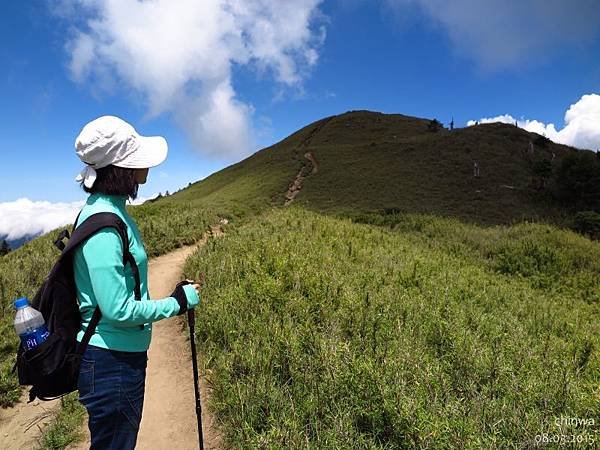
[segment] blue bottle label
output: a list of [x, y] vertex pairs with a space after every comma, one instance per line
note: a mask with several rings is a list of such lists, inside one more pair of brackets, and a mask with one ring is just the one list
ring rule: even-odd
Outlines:
[[20, 335], [22, 345], [25, 350], [29, 350], [39, 345], [47, 339], [50, 334], [46, 326], [43, 326], [37, 329], [36, 329], [31, 332]]

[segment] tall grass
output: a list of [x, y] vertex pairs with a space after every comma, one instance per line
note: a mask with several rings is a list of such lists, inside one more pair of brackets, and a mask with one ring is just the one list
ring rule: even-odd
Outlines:
[[62, 449], [72, 443], [82, 439], [83, 434], [80, 430], [80, 426], [86, 415], [86, 411], [78, 401], [77, 393], [71, 393], [61, 399], [61, 408], [53, 421], [48, 428], [44, 430], [44, 434], [42, 437], [40, 450], [57, 450]]
[[387, 214], [365, 213], [342, 215], [356, 222], [377, 225], [400, 232], [407, 237], [430, 247], [440, 249], [447, 253], [469, 259], [474, 263], [484, 264], [488, 269], [507, 275], [527, 279], [532, 286], [560, 291], [564, 294], [580, 296], [590, 302], [600, 302], [600, 285], [595, 279], [600, 271], [600, 259], [595, 251], [596, 245], [576, 234], [545, 224], [523, 222], [510, 226], [501, 226], [482, 227], [464, 223], [455, 219], [443, 218], [427, 215], [394, 213]]
[[213, 385], [212, 405], [224, 428], [228, 444], [235, 448], [514, 448], [534, 446], [537, 434], [558, 432], [596, 433], [595, 429], [556, 427], [558, 417], [598, 418], [600, 372], [598, 290], [600, 245], [570, 233], [544, 226], [526, 225], [509, 228], [485, 229], [422, 216], [408, 216], [389, 227], [359, 224], [293, 208], [273, 211], [211, 243], [189, 259], [185, 271], [206, 270], [207, 284], [198, 314], [198, 331], [204, 368], [210, 372]]

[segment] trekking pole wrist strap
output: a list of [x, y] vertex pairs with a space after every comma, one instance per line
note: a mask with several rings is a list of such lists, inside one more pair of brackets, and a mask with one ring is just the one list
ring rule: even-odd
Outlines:
[[188, 307], [187, 297], [184, 289], [183, 288], [184, 284], [185, 285], [190, 283], [186, 281], [182, 281], [176, 285], [176, 287], [171, 296], [175, 298], [179, 305], [179, 311], [177, 315], [183, 314], [187, 311]]

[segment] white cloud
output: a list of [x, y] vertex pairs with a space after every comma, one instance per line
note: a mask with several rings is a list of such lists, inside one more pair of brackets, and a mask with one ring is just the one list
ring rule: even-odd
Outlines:
[[457, 52], [473, 58], [485, 69], [492, 70], [524, 64], [531, 64], [544, 60], [548, 53], [559, 48], [575, 46], [597, 39], [600, 33], [600, 8], [597, 1], [583, 0], [529, 0], [517, 1], [495, 0], [476, 1], [470, 0], [385, 0], [397, 13], [401, 21], [414, 20], [419, 11], [447, 34]]
[[[513, 124], [517, 122], [518, 126], [528, 131], [544, 135], [555, 142], [564, 144], [583, 149], [587, 149], [596, 150], [600, 149], [600, 95], [596, 94], [583, 95], [576, 103], [571, 105], [564, 115], [565, 126], [558, 131], [553, 123], [545, 124], [537, 120], [523, 119], [515, 119], [512, 115], [506, 114], [490, 118], [485, 118], [479, 119], [478, 123], [485, 123], [500, 122]], [[475, 124], [475, 120], [469, 120], [466, 125], [471, 126]]]
[[27, 198], [20, 198], [15, 201], [0, 203], [0, 235], [7, 235], [7, 240], [14, 240], [29, 235], [36, 235], [42, 233], [46, 233], [56, 228], [73, 223], [82, 206], [85, 204], [85, 200], [69, 203], [53, 203], [46, 201], [33, 201]]
[[324, 39], [324, 28], [317, 25], [320, 20], [318, 7], [322, 0], [158, 0], [141, 2], [136, 0], [56, 0], [57, 15], [72, 22], [77, 30], [66, 46], [70, 56], [69, 70], [73, 79], [79, 82], [89, 82], [93, 89], [124, 85], [142, 96], [147, 104], [150, 117], [169, 112], [188, 133], [197, 147], [207, 153], [234, 156], [246, 154], [253, 148], [252, 106], [238, 97], [234, 88], [233, 70], [241, 68], [253, 70], [262, 76], [269, 76], [282, 85], [296, 89], [318, 60], [318, 50]]
[[69, 70], [72, 76], [76, 81], [81, 82], [85, 80], [90, 74], [94, 57], [94, 43], [91, 37], [87, 35], [79, 33], [76, 38], [68, 44], [68, 51], [72, 54], [69, 66]]
[[[10, 202], [0, 202], [0, 235], [9, 240], [15, 240], [25, 236], [43, 234], [62, 226], [73, 224], [80, 210], [85, 205], [85, 200], [67, 203], [63, 202], [33, 201], [27, 198], [21, 198]], [[158, 192], [148, 197], [139, 197], [133, 201], [127, 200], [129, 205], [139, 205], [158, 196]]]
[[127, 204], [132, 205], [140, 205], [144, 203], [149, 200], [156, 198], [159, 194], [160, 193], [156, 193], [148, 197], [146, 197], [138, 196], [135, 200], [131, 201], [130, 199], [127, 199]]

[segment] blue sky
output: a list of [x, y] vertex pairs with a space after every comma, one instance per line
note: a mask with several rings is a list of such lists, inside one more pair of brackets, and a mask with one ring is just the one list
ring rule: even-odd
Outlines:
[[[285, 2], [263, 0], [157, 1], [151, 2], [95, 0], [11, 1], [1, 3], [0, 92], [1, 154], [0, 203], [0, 234], [10, 229], [13, 220], [22, 220], [29, 207], [12, 205], [10, 220], [7, 207], [21, 197], [34, 202], [66, 203], [71, 210], [87, 196], [73, 179], [83, 166], [74, 152], [74, 140], [85, 123], [103, 114], [117, 115], [132, 123], [141, 134], [165, 136], [170, 146], [168, 161], [150, 171], [148, 183], [139, 189], [142, 197], [183, 187], [272, 144], [314, 120], [356, 108], [434, 118], [464, 127], [469, 120], [495, 119], [507, 113], [525, 128], [546, 132], [552, 138], [588, 148], [600, 146], [600, 130], [596, 125], [600, 110], [600, 91], [600, 10], [589, 0], [565, 2], [534, 0], [515, 2], [492, 0], [486, 2], [426, 0], [289, 0]], [[572, 124], [565, 128], [565, 113], [571, 108]]]

